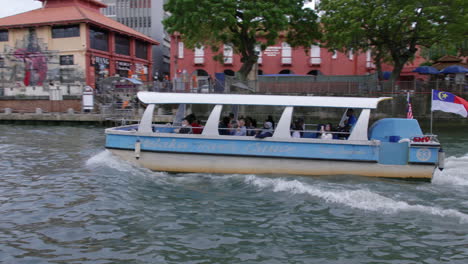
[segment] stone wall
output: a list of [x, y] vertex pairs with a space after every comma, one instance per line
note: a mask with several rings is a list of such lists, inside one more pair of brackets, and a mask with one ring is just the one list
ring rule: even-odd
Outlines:
[[82, 108], [82, 101], [78, 99], [67, 99], [59, 101], [54, 101], [42, 99], [37, 100], [27, 99], [15, 99], [11, 100], [5, 99], [0, 99], [0, 112], [4, 112], [6, 108], [10, 108], [13, 112], [28, 113], [32, 113], [36, 112], [36, 108], [41, 108], [43, 112], [67, 112], [71, 107], [74, 111], [81, 112]]

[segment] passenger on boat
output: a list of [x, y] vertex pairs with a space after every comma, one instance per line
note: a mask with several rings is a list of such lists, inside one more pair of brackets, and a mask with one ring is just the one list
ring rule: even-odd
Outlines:
[[245, 119], [245, 124], [247, 132], [246, 133], [247, 136], [255, 136], [256, 132], [255, 129], [257, 128], [253, 125], [255, 120], [250, 117], [248, 115]]
[[232, 113], [229, 113], [229, 127], [232, 128], [236, 126], [237, 125], [237, 121], [235, 116], [234, 113], [230, 112]]
[[352, 109], [348, 109], [346, 114], [348, 118], [344, 121], [345, 125], [345, 126], [349, 126], [351, 128], [357, 121], [356, 117], [354, 115], [354, 110]]
[[229, 127], [230, 119], [228, 116], [225, 116], [219, 124], [218, 130], [220, 135], [230, 135], [229, 131]]
[[269, 122], [272, 124], [272, 129], [276, 128], [275, 127], [275, 121], [274, 121], [272, 116], [270, 115], [269, 114], [266, 120], [264, 121]]
[[301, 138], [303, 133], [303, 126], [298, 119], [293, 124], [291, 128], [292, 131], [291, 136], [294, 138]]
[[181, 134], [191, 134], [193, 133], [192, 128], [189, 122], [185, 117], [182, 121], [182, 126], [179, 130], [178, 133]]
[[191, 125], [193, 134], [201, 134], [203, 130], [203, 127], [197, 119], [195, 115], [195, 114], [191, 113], [193, 114], [189, 114], [186, 118], [190, 124]]
[[[350, 109], [347, 110], [346, 114], [346, 118], [343, 122], [339, 124], [338, 131], [340, 132], [350, 132], [353, 126], [356, 124], [357, 120], [355, 116], [354, 115], [354, 110], [350, 108]], [[340, 137], [342, 137], [347, 138], [349, 135], [350, 134], [346, 133], [346, 135]]]
[[333, 139], [333, 135], [332, 133], [328, 133], [326, 132], [331, 132], [331, 124], [329, 123], [323, 126], [322, 124], [321, 129], [320, 133], [321, 132], [320, 138], [323, 139]]
[[254, 137], [259, 138], [272, 137], [273, 136], [273, 132], [272, 123], [267, 121], [267, 122], [264, 123], [263, 127], [264, 128], [260, 131], [261, 132]]
[[245, 125], [245, 120], [242, 118], [240, 118], [237, 123], [238, 125], [235, 131], [234, 135], [237, 136], [246, 136], [247, 134], [247, 129]]

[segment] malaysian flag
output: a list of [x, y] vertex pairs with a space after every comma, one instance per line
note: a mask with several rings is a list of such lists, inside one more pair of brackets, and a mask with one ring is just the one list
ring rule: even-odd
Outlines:
[[410, 94], [408, 91], [407, 96], [407, 104], [408, 102], [407, 111], [407, 119], [413, 119], [412, 106], [410, 99]]

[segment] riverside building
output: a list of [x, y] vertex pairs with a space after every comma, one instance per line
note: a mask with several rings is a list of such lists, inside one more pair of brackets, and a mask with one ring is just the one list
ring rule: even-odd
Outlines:
[[31, 96], [49, 96], [49, 89], [59, 89], [63, 95], [81, 95], [84, 85], [98, 88], [100, 80], [110, 76], [135, 77], [143, 81], [150, 79], [150, 70], [152, 66], [152, 46], [160, 44], [147, 36], [101, 14], [99, 9], [107, 7], [103, 3], [93, 0], [38, 0], [43, 2], [43, 7], [35, 10], [7, 17], [0, 18], [0, 79], [3, 89], [3, 95], [10, 96], [24, 95]]
[[[277, 43], [262, 51], [258, 48], [258, 59], [256, 67], [259, 76], [285, 74], [300, 75], [311, 75], [321, 79], [327, 75], [331, 81], [339, 82], [341, 80], [351, 79], [360, 76], [365, 78], [374, 74], [376, 69], [370, 51], [355, 52], [351, 50], [345, 53], [334, 51], [330, 51], [317, 45], [311, 45], [307, 53], [304, 48], [293, 48], [286, 42], [280, 39]], [[224, 78], [235, 75], [242, 65], [239, 55], [235, 54], [230, 46], [225, 44], [218, 49], [223, 57], [223, 62], [215, 61], [212, 57], [217, 54], [208, 47], [203, 46], [193, 49], [189, 49], [184, 45], [183, 36], [175, 34], [171, 36], [171, 78], [189, 80], [199, 82], [194, 86], [203, 86], [208, 79], [223, 83]], [[414, 61], [406, 66], [401, 73], [400, 80], [414, 80], [416, 74], [411, 71], [425, 60], [417, 55]], [[391, 71], [392, 67], [388, 65], [383, 65], [383, 71]]]

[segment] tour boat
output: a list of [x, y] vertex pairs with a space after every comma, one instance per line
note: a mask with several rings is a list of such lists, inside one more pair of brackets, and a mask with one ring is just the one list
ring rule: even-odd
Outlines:
[[[379, 103], [392, 97], [368, 98], [350, 97], [295, 96], [230, 94], [201, 94], [138, 92], [138, 99], [147, 106], [139, 124], [115, 127], [106, 129], [106, 148], [120, 158], [155, 171], [227, 174], [312, 175], [353, 175], [421, 180], [431, 181], [435, 168], [443, 169], [444, 153], [435, 135], [424, 135], [416, 119], [384, 118], [376, 121], [369, 127], [371, 111], [377, 108]], [[357, 120], [346, 137], [335, 137], [327, 139], [311, 136], [297, 138], [290, 136], [294, 107], [335, 108], [361, 110]], [[265, 106], [285, 107], [271, 137], [261, 138], [249, 136], [220, 135], [219, 124], [223, 108], [230, 105]], [[179, 134], [175, 126], [154, 124], [155, 106], [166, 104], [198, 104], [211, 105], [212, 109], [201, 134]]]

